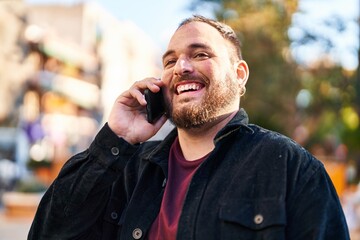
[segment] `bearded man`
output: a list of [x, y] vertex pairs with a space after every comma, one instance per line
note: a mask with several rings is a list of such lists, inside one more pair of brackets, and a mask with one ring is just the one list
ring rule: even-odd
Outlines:
[[[168, 240], [269, 239], [277, 240], [286, 239], [350, 239], [342, 209], [332, 183], [320, 161], [289, 138], [249, 123], [245, 110], [240, 107], [240, 98], [245, 92], [245, 85], [249, 76], [249, 67], [242, 58], [239, 42], [233, 30], [225, 24], [199, 16], [195, 16], [182, 22], [172, 37], [162, 58], [163, 68], [161, 79], [149, 78], [137, 82], [117, 98], [108, 120], [87, 150], [72, 157], [64, 166], [57, 178], [43, 197], [29, 234], [29, 239], [37, 240], [48, 239], [133, 239]], [[161, 87], [166, 105], [166, 113], [152, 124], [147, 121], [145, 111], [147, 103], [143, 91], [159, 92]], [[147, 141], [158, 132], [168, 118], [175, 125], [174, 129], [163, 141]]]

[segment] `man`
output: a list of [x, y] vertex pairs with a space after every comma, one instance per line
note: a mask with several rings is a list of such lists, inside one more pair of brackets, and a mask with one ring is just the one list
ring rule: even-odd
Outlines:
[[[58, 177], [43, 197], [29, 234], [29, 239], [39, 240], [44, 239], [185, 239], [243, 239], [350, 239], [341, 206], [333, 186], [321, 163], [290, 139], [248, 123], [246, 112], [240, 108], [240, 97], [244, 94], [249, 72], [246, 62], [242, 60], [239, 43], [233, 30], [224, 24], [199, 16], [195, 16], [184, 21], [175, 32], [163, 57], [163, 71], [161, 80], [151, 77], [135, 83], [130, 89], [119, 96], [114, 105], [107, 124], [99, 132], [89, 149], [71, 158], [64, 166]], [[146, 103], [143, 94], [147, 88], [156, 93], [163, 87], [168, 113], [152, 125], [146, 121], [145, 111]], [[163, 141], [148, 141], [166, 121], [168, 116], [176, 127]]]

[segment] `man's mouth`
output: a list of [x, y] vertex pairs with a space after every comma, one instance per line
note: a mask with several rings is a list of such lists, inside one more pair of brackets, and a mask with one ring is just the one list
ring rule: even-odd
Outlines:
[[197, 91], [203, 88], [204, 86], [203, 84], [195, 82], [191, 82], [187, 83], [179, 83], [176, 87], [176, 94], [178, 94], [178, 95], [186, 92]]

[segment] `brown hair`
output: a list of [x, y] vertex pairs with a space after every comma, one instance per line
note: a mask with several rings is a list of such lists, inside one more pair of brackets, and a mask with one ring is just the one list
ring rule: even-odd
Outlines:
[[200, 15], [193, 15], [193, 17], [188, 18], [182, 21], [179, 25], [177, 29], [189, 23], [194, 22], [202, 22], [207, 24], [213, 27], [220, 33], [222, 37], [230, 42], [234, 49], [236, 54], [235, 54], [241, 61], [242, 59], [241, 48], [241, 44], [235, 32], [231, 27], [224, 23], [204, 17]]

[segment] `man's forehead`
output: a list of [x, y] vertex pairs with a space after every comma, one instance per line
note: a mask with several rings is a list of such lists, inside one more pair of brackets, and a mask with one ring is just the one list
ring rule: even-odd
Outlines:
[[200, 22], [191, 22], [184, 25], [177, 29], [170, 40], [168, 45], [167, 52], [171, 52], [181, 46], [188, 48], [196, 48], [194, 47], [203, 48], [212, 48], [211, 43], [215, 41], [226, 41], [216, 29], [210, 25], [206, 23]]
[[180, 34], [185, 34], [190, 35], [199, 34], [201, 35], [205, 33], [210, 34], [215, 34], [220, 36], [221, 37], [220, 33], [216, 30], [216, 28], [212, 26], [207, 23], [196, 21], [192, 22], [190, 22], [178, 28], [174, 33], [172, 38], [173, 38]]

